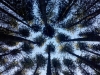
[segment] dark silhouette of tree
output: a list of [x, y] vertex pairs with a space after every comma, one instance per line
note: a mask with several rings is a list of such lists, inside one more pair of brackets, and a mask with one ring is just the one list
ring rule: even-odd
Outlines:
[[96, 51], [100, 51], [100, 44], [95, 44], [93, 45], [92, 43], [91, 48], [91, 49]]
[[89, 50], [88, 45], [86, 43], [82, 43], [80, 42], [79, 41], [78, 46], [81, 51], [84, 51], [89, 52], [98, 56], [100, 56], [100, 54], [94, 52]]
[[70, 39], [69, 36], [68, 36], [64, 34], [60, 33], [57, 35], [57, 39], [59, 42], [63, 42], [76, 41], [100, 41], [99, 37], [100, 39], [100, 36], [91, 37], [94, 35], [88, 37], [82, 38], [78, 38]]
[[74, 53], [72, 48], [70, 44], [66, 44], [62, 46], [64, 47], [61, 48], [61, 52], [65, 52], [63, 53], [67, 52], [72, 55], [78, 58], [82, 61], [84, 61], [84, 63], [97, 69], [100, 70], [99, 65], [94, 63], [95, 62], [91, 62], [91, 60], [89, 60]]
[[13, 40], [11, 41], [23, 42], [21, 41], [26, 42], [24, 41], [35, 44], [37, 43], [27, 39], [25, 39], [21, 37], [9, 35], [1, 33], [2, 36], [0, 36], [0, 41], [6, 41]]
[[33, 63], [32, 59], [28, 58], [23, 58], [25, 59], [21, 60], [22, 68], [27, 68], [25, 69], [29, 68], [32, 68], [34, 65], [34, 61]]
[[55, 50], [55, 46], [51, 43], [47, 45], [46, 50], [47, 55], [48, 53], [48, 57], [47, 70], [47, 75], [51, 75], [51, 52], [54, 52]]
[[35, 44], [40, 47], [41, 46], [46, 42], [44, 41], [46, 41], [44, 37], [40, 35], [41, 36], [36, 36], [38, 37], [34, 38], [34, 42], [38, 42]]
[[82, 74], [85, 75], [92, 75], [85, 69], [84, 68], [82, 65], [82, 61], [79, 59], [77, 59], [77, 63], [79, 68], [80, 69]]
[[25, 20], [29, 21], [33, 19], [33, 14], [32, 9], [33, 5], [32, 7], [33, 1], [31, 0], [27, 1], [29, 0], [26, 0], [22, 1], [24, 0], [19, 1], [15, 0], [9, 1], [11, 0], [4, 1], [6, 0], [1, 0], [0, 2], [6, 6], [11, 10], [13, 11]]
[[21, 50], [27, 53], [31, 53], [33, 48], [34, 48], [34, 46], [26, 42], [24, 44], [23, 42], [22, 49]]
[[54, 58], [52, 60], [52, 65], [54, 69], [55, 75], [59, 75], [59, 71], [61, 68], [61, 64], [59, 60], [60, 59]]
[[75, 69], [76, 68], [75, 65], [71, 59], [63, 59], [63, 64], [68, 67], [68, 69], [71, 75], [74, 75], [74, 72], [73, 72]]
[[39, 68], [44, 67], [46, 63], [46, 58], [41, 54], [37, 54], [35, 58], [36, 67], [34, 72], [33, 75], [37, 75], [38, 72], [37, 72]]
[[24, 24], [28, 26], [29, 25], [25, 23], [21, 20], [10, 13], [6, 11], [2, 8], [0, 8], [0, 12], [1, 11], [13, 18]]

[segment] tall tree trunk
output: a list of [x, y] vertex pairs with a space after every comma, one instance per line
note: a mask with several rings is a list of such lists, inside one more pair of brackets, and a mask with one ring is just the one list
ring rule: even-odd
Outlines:
[[95, 0], [97, 1], [93, 1], [95, 2], [89, 6], [84, 12], [86, 12], [91, 8], [98, 2], [99, 2], [99, 0]]
[[51, 60], [50, 51], [48, 49], [48, 59], [47, 70], [47, 75], [52, 75], [51, 72]]
[[[69, 15], [67, 14], [71, 11], [70, 10], [72, 7], [77, 1], [78, 0], [72, 0], [70, 1], [69, 2], [69, 3], [66, 7], [66, 8], [62, 14], [61, 15], [62, 17], [59, 16], [58, 19], [57, 23], [58, 22], [64, 19], [63, 17], [67, 15]], [[67, 9], [67, 7], [68, 7], [68, 8]]]
[[4, 56], [11, 54], [9, 53], [3, 53], [5, 54], [1, 54], [0, 57], [1, 58]]
[[84, 49], [84, 51], [86, 51], [96, 55], [100, 56], [100, 54], [94, 52], [89, 50]]
[[97, 37], [90, 37], [92, 38], [89, 37], [85, 38], [81, 38], [71, 39], [65, 40], [65, 42], [72, 41], [100, 41], [100, 36], [95, 36]]
[[11, 7], [9, 3], [5, 2], [3, 1], [5, 0], [0, 0], [0, 2], [10, 9], [16, 13], [17, 13], [16, 10]]
[[32, 41], [21, 37], [9, 35], [1, 33], [0, 34], [0, 41], [5, 41], [3, 42], [10, 41], [24, 42], [22, 41], [27, 42], [35, 44], [37, 43]]
[[0, 11], [1, 11], [13, 18], [17, 20], [30, 28], [32, 28], [26, 23], [25, 23], [21, 20], [13, 15], [6, 11], [2, 8], [0, 6]]
[[[13, 50], [7, 53], [0, 54], [0, 58], [2, 58], [4, 56], [11, 54]], [[19, 52], [21, 52], [21, 50], [16, 50]]]
[[18, 14], [16, 10], [15, 9], [11, 7], [9, 3], [6, 3], [9, 1], [5, 2], [2, 0], [0, 0], [0, 2], [6, 6], [11, 10], [17, 14], [19, 16], [23, 18], [23, 16]]
[[83, 75], [91, 75], [80, 65], [82, 64], [78, 64], [79, 68], [83, 71], [82, 72], [86, 73]]
[[94, 67], [90, 65], [91, 68], [100, 75], [100, 70], [95, 69]]
[[[69, 28], [74, 26], [80, 23], [80, 22], [82, 22], [83, 20], [88, 20], [93, 18], [100, 14], [100, 9], [97, 10], [94, 12], [88, 15], [77, 22], [71, 25], [67, 26], [67, 28]], [[90, 18], [88, 18], [89, 16]], [[90, 16], [91, 16], [91, 17]], [[88, 18], [88, 19], [87, 18]]]
[[41, 18], [42, 18], [45, 25], [46, 26], [47, 25], [47, 21], [46, 10], [46, 1], [44, 0], [40, 1], [42, 0], [38, 0], [39, 4], [39, 6], [41, 14]]
[[19, 34], [19, 32], [10, 30], [10, 29], [0, 26], [0, 31], [2, 32], [3, 31], [10, 32], [15, 34]]
[[38, 71], [39, 66], [37, 65], [33, 75], [36, 75], [37, 69]]
[[86, 64], [95, 68], [99, 70], [100, 70], [100, 66], [84, 58], [71, 52], [70, 51], [66, 51], [69, 53], [73, 55], [74, 56], [75, 56], [85, 62], [85, 64]]
[[100, 75], [100, 71], [96, 70], [97, 69], [91, 68], [97, 73], [99, 74], [97, 75]]

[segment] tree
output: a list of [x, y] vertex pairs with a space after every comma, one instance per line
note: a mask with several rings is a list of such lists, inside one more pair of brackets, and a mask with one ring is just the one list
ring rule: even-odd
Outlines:
[[51, 43], [47, 45], [46, 50], [46, 51], [48, 55], [48, 59], [47, 70], [47, 75], [51, 75], [51, 52], [54, 52], [55, 50], [55, 46]]
[[99, 56], [100, 56], [100, 54], [94, 52], [89, 50], [88, 45], [85, 43], [83, 43], [79, 42], [78, 45], [80, 50], [86, 51], [96, 55]]
[[55, 73], [55, 75], [59, 75], [58, 71], [61, 69], [61, 64], [59, 60], [60, 59], [54, 58], [52, 60], [52, 65], [54, 69]]
[[82, 74], [85, 75], [90, 75], [90, 73], [85, 69], [84, 68], [82, 65], [82, 61], [79, 59], [77, 59], [77, 63], [79, 67], [79, 69], [80, 69]]
[[6, 6], [11, 10], [13, 11], [25, 20], [29, 21], [33, 19], [33, 15], [32, 12], [33, 14], [32, 9], [33, 6], [32, 5], [33, 1], [32, 0], [28, 1], [29, 0], [22, 1], [24, 0], [20, 1], [15, 0], [17, 1], [11, 0], [13, 1], [7, 0], [9, 1], [1, 0], [0, 2]]
[[[88, 75], [89, 74], [86, 70], [85, 67], [89, 67], [91, 71], [95, 74], [100, 74], [100, 64], [99, 60], [98, 60], [100, 56], [99, 51], [100, 49], [99, 44], [93, 44], [93, 42], [99, 42], [100, 40], [100, 36], [99, 25], [94, 25], [94, 23], [100, 15], [100, 1], [98, 0], [54, 0], [56, 1], [50, 0], [22, 0], [0, 0], [0, 68], [3, 67], [1, 71], [2, 74], [7, 74], [8, 71], [12, 73], [12, 69], [14, 70], [13, 73], [15, 75], [19, 74], [20, 75], [27, 75], [30, 71], [35, 75], [39, 75], [41, 71], [42, 67], [45, 68], [47, 69], [46, 75], [52, 75], [52, 65], [55, 70], [56, 75], [61, 72], [65, 75], [74, 75], [76, 72], [73, 70], [77, 68], [76, 64], [78, 66], [82, 72], [83, 73]], [[64, 54], [65, 52], [65, 57], [62, 59], [57, 59], [56, 60], [57, 56], [53, 57], [55, 55], [51, 55], [51, 52], [55, 52], [55, 54], [57, 53], [59, 58], [61, 53], [57, 50], [61, 50]], [[35, 53], [35, 49], [36, 51], [42, 50], [42, 51], [47, 53], [47, 63], [45, 62], [46, 60], [46, 54], [42, 55], [42, 53], [39, 54]], [[69, 59], [67, 54], [69, 54], [69, 58], [70, 57], [74, 56], [76, 61], [78, 59], [83, 63], [79, 64], [79, 62], [76, 63], [73, 59]], [[74, 46], [75, 44], [79, 48], [82, 55], [81, 55], [76, 52], [77, 50], [76, 46]], [[91, 53], [91, 55], [86, 58], [85, 55], [87, 53]], [[67, 69], [61, 68], [61, 70], [59, 70], [63, 65], [67, 66]], [[13, 63], [13, 61], [17, 61], [17, 64]], [[92, 58], [92, 54], [97, 56], [93, 57]], [[58, 46], [62, 47], [60, 48], [62, 49], [58, 49]], [[59, 62], [59, 60], [64, 63], [63, 64]], [[84, 68], [82, 64], [86, 64]], [[37, 50], [37, 48], [38, 46], [40, 50]], [[44, 51], [41, 49], [45, 48], [45, 51]], [[45, 66], [45, 64], [47, 64], [47, 68]], [[90, 43], [90, 46], [87, 44]], [[36, 59], [34, 61], [33, 57], [34, 58]], [[95, 60], [95, 62], [92, 61]], [[84, 51], [83, 53], [81, 52]]]
[[89, 60], [74, 53], [72, 48], [70, 44], [66, 44], [61, 48], [61, 52], [65, 52], [63, 53], [67, 52], [72, 55], [78, 58], [82, 61], [84, 61], [85, 64], [93, 67], [99, 70], [100, 70], [99, 65], [94, 63], [95, 62], [91, 62], [91, 60]]
[[63, 64], [68, 67], [68, 69], [71, 75], [74, 75], [74, 72], [73, 72], [75, 69], [76, 68], [72, 60], [70, 59], [63, 59]]
[[36, 67], [36, 68], [33, 75], [38, 75], [36, 74], [37, 72], [37, 71], [40, 67], [44, 67], [46, 63], [46, 58], [41, 54], [37, 54], [35, 59]]

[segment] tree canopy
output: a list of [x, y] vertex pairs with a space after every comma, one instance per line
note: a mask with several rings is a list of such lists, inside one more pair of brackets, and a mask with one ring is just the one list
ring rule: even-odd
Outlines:
[[98, 0], [0, 0], [0, 75], [80, 75], [78, 74], [85, 75], [100, 75], [100, 23], [100, 1]]

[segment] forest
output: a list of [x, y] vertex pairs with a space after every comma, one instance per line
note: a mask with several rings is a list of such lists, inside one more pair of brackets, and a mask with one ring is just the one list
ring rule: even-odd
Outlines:
[[0, 75], [100, 75], [100, 0], [0, 0]]

